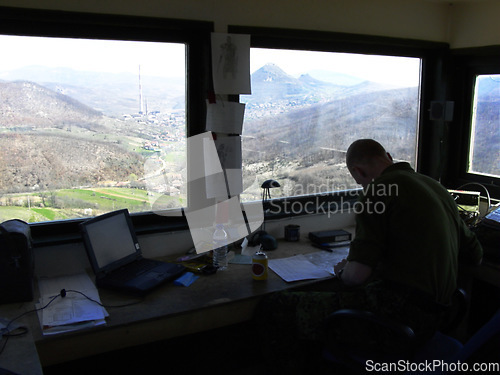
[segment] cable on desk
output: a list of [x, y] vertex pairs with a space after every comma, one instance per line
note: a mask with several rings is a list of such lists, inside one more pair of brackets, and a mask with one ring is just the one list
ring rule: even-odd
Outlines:
[[479, 186], [484, 189], [485, 193], [486, 191], [488, 209], [487, 210], [487, 214], [491, 208], [491, 201], [490, 194], [487, 188], [482, 184], [474, 182], [468, 182], [470, 183], [466, 183], [458, 187], [457, 190], [460, 190], [467, 186], [474, 185]]
[[[9, 331], [9, 326], [15, 321], [28, 314], [42, 310], [49, 306], [54, 300], [60, 296], [60, 294], [58, 294], [50, 299], [50, 301], [44, 306], [43, 307], [27, 311], [14, 318], [10, 320], [2, 331], [7, 333], [3, 334], [6, 338], [4, 343], [0, 349], [0, 355], [3, 353], [5, 348], [8, 341], [11, 336], [17, 336], [22, 335], [20, 334], [10, 334]], [[28, 331], [27, 327], [24, 327], [25, 329], [24, 333], [21, 333], [24, 334], [28, 332]]]
[[61, 289], [60, 293], [52, 297], [49, 301], [45, 306], [27, 311], [14, 318], [9, 321], [5, 327], [0, 332], [4, 336], [6, 337], [5, 341], [0, 349], [0, 355], [3, 353], [8, 341], [10, 337], [15, 336], [19, 336], [28, 333], [28, 328], [24, 326], [18, 328], [22, 331], [14, 333], [9, 332], [9, 326], [15, 321], [19, 319], [28, 314], [36, 312], [43, 310], [49, 306], [53, 301], [59, 297], [65, 298], [68, 292], [80, 294], [87, 299], [105, 308], [118, 308], [130, 306], [141, 303], [143, 301], [143, 297], [139, 300], [124, 304], [118, 305], [106, 305], [88, 296], [82, 292], [75, 290], [71, 290]]
[[94, 299], [93, 299], [82, 292], [75, 290], [68, 290], [62, 289], [60, 293], [61, 297], [64, 298], [68, 292], [76, 293], [81, 295], [87, 299], [105, 308], [118, 308], [130, 306], [138, 304], [144, 301], [143, 300], [143, 299], [136, 301], [119, 305], [106, 305]]

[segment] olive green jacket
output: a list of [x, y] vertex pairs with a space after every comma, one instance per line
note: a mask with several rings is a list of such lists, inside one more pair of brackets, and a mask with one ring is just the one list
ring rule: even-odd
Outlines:
[[429, 177], [415, 172], [407, 162], [392, 164], [377, 178], [365, 188], [359, 200], [354, 207], [356, 214], [356, 232], [350, 248], [348, 261], [356, 261], [372, 267], [378, 277], [418, 289], [427, 293], [434, 297], [438, 303], [448, 304], [456, 287], [459, 260], [476, 265], [482, 260], [482, 249], [474, 234], [468, 229], [459, 215], [457, 206], [449, 193], [441, 184]]

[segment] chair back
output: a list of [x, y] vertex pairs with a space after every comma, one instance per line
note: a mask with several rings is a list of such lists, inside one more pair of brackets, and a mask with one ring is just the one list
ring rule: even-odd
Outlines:
[[[483, 348], [484, 345], [490, 340], [494, 338], [498, 339], [500, 335], [500, 309], [490, 318], [490, 320], [479, 329], [465, 344], [462, 350], [457, 354], [453, 360], [455, 363], [459, 361], [463, 363]], [[500, 350], [495, 346], [493, 357], [488, 359], [496, 362], [500, 362]]]
[[364, 367], [367, 360], [391, 360], [408, 359], [412, 356], [416, 337], [412, 329], [407, 326], [368, 311], [352, 309], [344, 309], [333, 312], [326, 320], [327, 349], [331, 357], [347, 364], [351, 367]]
[[451, 306], [447, 311], [442, 328], [429, 341], [422, 345], [417, 338], [414, 332], [410, 327], [383, 316], [367, 311], [355, 309], [344, 309], [333, 312], [325, 321], [325, 327], [327, 338], [327, 346], [323, 356], [329, 361], [344, 364], [352, 371], [364, 374], [366, 361], [370, 360], [387, 363], [402, 360], [420, 360], [429, 358], [436, 359], [448, 359], [462, 349], [462, 343], [448, 335], [460, 325], [466, 314], [468, 307], [468, 297], [464, 290], [458, 288], [453, 296]]

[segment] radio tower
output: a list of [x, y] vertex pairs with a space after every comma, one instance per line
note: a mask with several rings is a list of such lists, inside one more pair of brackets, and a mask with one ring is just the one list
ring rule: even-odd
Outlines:
[[139, 64], [139, 102], [140, 106], [139, 110], [139, 114], [143, 114], [144, 112], [144, 105], [142, 89], [141, 76], [141, 67]]

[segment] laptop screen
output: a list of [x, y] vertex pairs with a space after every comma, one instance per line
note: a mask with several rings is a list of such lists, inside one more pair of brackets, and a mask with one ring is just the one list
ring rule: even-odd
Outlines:
[[130, 218], [127, 210], [121, 210], [100, 216], [83, 223], [84, 234], [87, 250], [91, 252], [93, 256], [95, 264], [99, 270], [106, 268], [113, 263], [132, 256], [139, 252], [139, 245], [133, 233], [133, 229], [131, 226]]

